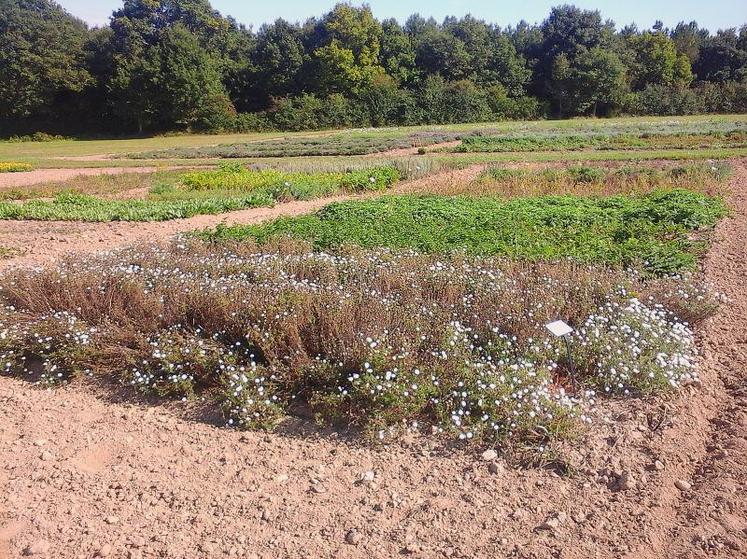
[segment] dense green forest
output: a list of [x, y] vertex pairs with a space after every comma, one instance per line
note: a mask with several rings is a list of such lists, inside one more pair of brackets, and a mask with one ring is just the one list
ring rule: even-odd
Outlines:
[[470, 17], [446, 18], [442, 23], [414, 14], [403, 25], [393, 19], [377, 21], [369, 7], [338, 4], [328, 13], [300, 24], [279, 20], [253, 31], [214, 10], [207, 0], [125, 0], [122, 8], [112, 14], [109, 26], [91, 29], [50, 0], [3, 0], [0, 4], [0, 136], [37, 131], [66, 134], [97, 133], [125, 134], [172, 130], [239, 131], [446, 123], [588, 115], [642, 114], [661, 115], [747, 111], [747, 26], [710, 33], [693, 21], [668, 29], [658, 22], [648, 31], [629, 26], [619, 30], [599, 13], [565, 5], [553, 8], [543, 22], [535, 26], [523, 22], [504, 28]]

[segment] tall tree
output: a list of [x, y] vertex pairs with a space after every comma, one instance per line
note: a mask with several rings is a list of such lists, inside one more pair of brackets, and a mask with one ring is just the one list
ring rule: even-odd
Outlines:
[[718, 82], [723, 82], [731, 80], [739, 81], [747, 78], [747, 31], [743, 27], [739, 36], [735, 29], [721, 30], [714, 36], [707, 39], [701, 47], [698, 60], [695, 66], [695, 71], [699, 80], [704, 80]]
[[76, 95], [81, 93], [92, 81], [86, 65], [84, 46], [88, 38], [88, 30], [85, 24], [71, 16], [52, 0], [3, 0], [0, 4], [0, 119], [54, 118], [69, 111]]
[[380, 56], [382, 65], [387, 74], [393, 78], [401, 85], [411, 85], [417, 80], [418, 72], [415, 55], [411, 40], [397, 20], [392, 18], [382, 22], [382, 35]]
[[313, 53], [316, 64], [318, 86], [323, 93], [340, 92], [352, 94], [360, 92], [372, 84], [377, 77], [384, 74], [384, 70], [380, 65], [380, 56], [382, 33], [382, 26], [374, 17], [369, 7], [365, 5], [359, 8], [346, 4], [337, 4], [332, 11], [324, 16], [316, 29], [319, 44]]
[[633, 58], [630, 70], [632, 86], [639, 91], [649, 85], [688, 85], [693, 78], [689, 60], [685, 54], [678, 54], [674, 41], [663, 31], [647, 32], [641, 34], [631, 35], [628, 39], [629, 46], [633, 54]]
[[626, 91], [627, 85], [625, 75], [625, 68], [617, 55], [611, 51], [600, 48], [593, 48], [579, 54], [571, 74], [570, 79], [573, 85], [573, 109], [575, 113], [586, 113], [590, 111], [592, 116], [597, 116], [601, 110], [608, 110], [620, 102]]
[[303, 42], [302, 32], [298, 26], [289, 23], [282, 19], [278, 19], [273, 24], [262, 26], [257, 35], [256, 47], [253, 57], [254, 64], [257, 69], [256, 77], [254, 81], [257, 93], [261, 98], [260, 104], [266, 104], [269, 98], [273, 96], [283, 96], [298, 93], [300, 89], [301, 71], [308, 59]]
[[675, 28], [669, 33], [679, 54], [683, 54], [687, 57], [691, 64], [695, 64], [698, 59], [700, 49], [705, 40], [709, 38], [709, 33], [707, 29], [700, 29], [696, 21], [692, 21], [688, 23], [679, 22]]
[[[233, 110], [221, 79], [221, 71], [225, 66], [221, 53], [226, 50], [231, 23], [211, 8], [207, 0], [125, 0], [124, 7], [113, 14], [111, 24], [112, 77], [109, 86], [113, 111], [124, 123], [133, 125], [140, 131], [150, 128], [199, 127], [225, 119]], [[189, 92], [190, 100], [181, 94], [174, 84]], [[177, 107], [182, 103], [186, 104], [180, 111]]]

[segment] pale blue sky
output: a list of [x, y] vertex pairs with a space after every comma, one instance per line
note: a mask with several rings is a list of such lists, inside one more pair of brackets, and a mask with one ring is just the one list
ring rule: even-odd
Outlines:
[[[432, 16], [440, 21], [447, 15], [461, 16], [470, 13], [475, 16], [503, 26], [514, 24], [523, 19], [531, 23], [538, 22], [545, 18], [551, 6], [564, 3], [573, 3], [580, 7], [599, 9], [604, 17], [613, 19], [619, 27], [634, 22], [641, 28], [648, 28], [659, 18], [668, 26], [673, 26], [679, 21], [696, 20], [702, 26], [714, 31], [720, 28], [738, 27], [747, 22], [747, 0], [582, 0], [558, 0], [551, 2], [532, 0], [434, 0], [427, 2], [408, 0], [369, 0], [372, 9], [377, 18], [395, 17], [401, 21], [416, 11], [427, 17]], [[225, 15], [230, 15], [240, 22], [255, 28], [265, 22], [270, 22], [279, 17], [292, 21], [302, 21], [312, 16], [318, 16], [329, 10], [336, 0], [283, 0], [272, 2], [255, 2], [243, 0], [212, 0], [211, 4]], [[122, 4], [122, 0], [57, 0], [60, 4], [73, 14], [92, 24], [99, 25], [106, 24], [112, 11]]]

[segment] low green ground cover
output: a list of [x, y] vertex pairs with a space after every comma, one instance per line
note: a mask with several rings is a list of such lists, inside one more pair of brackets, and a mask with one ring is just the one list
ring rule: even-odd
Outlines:
[[409, 248], [428, 253], [445, 253], [462, 250], [479, 255], [498, 255], [527, 259], [555, 260], [569, 257], [580, 261], [629, 266], [640, 265], [650, 273], [661, 274], [694, 268], [702, 244], [692, 238], [694, 233], [712, 226], [727, 212], [723, 202], [718, 198], [680, 189], [638, 196], [584, 197], [567, 195], [512, 199], [429, 196], [386, 196], [375, 200], [355, 201], [331, 204], [312, 215], [280, 219], [264, 225], [227, 227], [204, 233], [203, 237], [219, 241], [253, 239], [264, 242], [274, 238], [288, 236], [310, 241], [316, 249], [324, 250], [351, 244], [367, 247]]
[[311, 199], [346, 192], [355, 193], [373, 190], [384, 190], [399, 180], [399, 172], [394, 168], [386, 167], [344, 172], [305, 174], [274, 171], [251, 171], [239, 166], [229, 165], [215, 171], [203, 171], [183, 175], [179, 183], [165, 182], [152, 187], [147, 199], [130, 199], [122, 200], [103, 198], [75, 192], [63, 192], [56, 195], [53, 200], [0, 201], [0, 219], [92, 221], [161, 221], [207, 214], [215, 214], [242, 209], [272, 205], [282, 201]]

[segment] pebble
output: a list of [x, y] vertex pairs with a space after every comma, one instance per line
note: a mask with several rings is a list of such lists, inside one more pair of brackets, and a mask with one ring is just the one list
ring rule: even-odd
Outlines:
[[690, 490], [692, 486], [689, 482], [684, 480], [679, 479], [674, 482], [674, 484], [678, 489], [682, 491], [686, 491]]
[[46, 445], [47, 443], [48, 442], [44, 439], [39, 439], [33, 442], [34, 446], [40, 447]]
[[495, 460], [498, 456], [498, 452], [493, 449], [489, 449], [482, 453], [482, 459], [486, 461], [491, 461]]
[[119, 519], [117, 516], [113, 516], [113, 515], [105, 518], [105, 522], [108, 524], [112, 525], [117, 524], [119, 523]]
[[112, 546], [109, 544], [103, 544], [99, 549], [96, 554], [96, 557], [100, 557], [102, 558], [109, 557], [111, 554], [113, 550]]
[[36, 555], [42, 555], [46, 554], [49, 550], [51, 546], [47, 541], [43, 540], [39, 540], [30, 545], [23, 550], [23, 554], [27, 556]]
[[559, 512], [551, 515], [540, 525], [536, 529], [543, 530], [556, 531], [567, 519], [567, 515], [563, 512]]
[[47, 451], [44, 451], [41, 455], [41, 457], [40, 457], [42, 461], [49, 461], [53, 460], [54, 457], [51, 452]]
[[630, 472], [626, 471], [623, 472], [618, 481], [618, 488], [621, 490], [628, 490], [635, 489], [637, 485], [636, 480]]
[[369, 482], [374, 481], [375, 477], [375, 472], [371, 470], [367, 470], [369, 471], [364, 472], [361, 477], [361, 480], [365, 482]]
[[509, 515], [511, 519], [516, 520], [521, 520], [527, 517], [529, 515], [528, 514], [525, 510], [521, 509], [516, 509]]
[[345, 542], [350, 545], [356, 545], [356, 546], [360, 544], [362, 540], [362, 536], [357, 530], [353, 529], [348, 531], [345, 537]]
[[657, 460], [654, 463], [654, 468], [659, 471], [665, 470], [664, 469], [664, 465], [661, 461]]
[[491, 462], [488, 467], [488, 469], [490, 473], [495, 475], [503, 473], [505, 469], [502, 465], [495, 462]]

